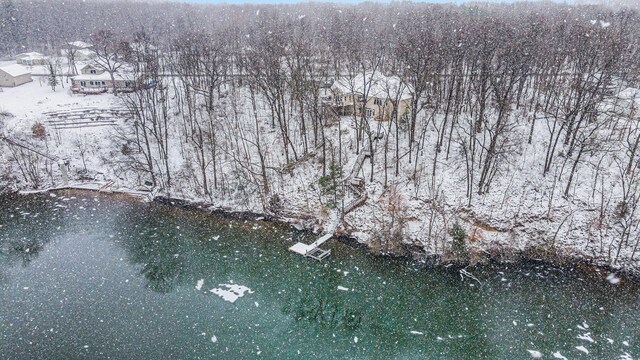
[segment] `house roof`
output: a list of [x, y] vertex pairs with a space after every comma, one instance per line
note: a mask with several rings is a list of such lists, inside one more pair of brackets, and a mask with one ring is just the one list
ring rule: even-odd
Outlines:
[[380, 73], [367, 72], [366, 74], [359, 74], [352, 78], [341, 78], [335, 81], [330, 89], [334, 90], [338, 90], [344, 93], [350, 93], [363, 94], [368, 89], [368, 97], [390, 98], [395, 99], [396, 97], [401, 100], [411, 99], [413, 95], [413, 89], [410, 85], [403, 83], [399, 77], [395, 76], [386, 76]]
[[69, 42], [68, 44], [77, 48], [84, 49], [88, 48], [93, 46], [94, 45], [81, 41], [75, 41], [73, 42]]
[[[80, 68], [80, 70], [89, 69], [94, 69], [98, 70], [98, 69], [95, 65], [91, 63], [88, 63], [86, 64]], [[101, 68], [100, 70], [102, 70]]]
[[0, 66], [0, 70], [8, 74], [13, 77], [15, 77], [32, 73], [27, 68], [21, 65], [17, 64], [11, 64], [13, 65], [9, 65], [1, 67]]
[[618, 95], [619, 98], [625, 100], [640, 100], [640, 89], [634, 88], [629, 87], [621, 91]]
[[86, 49], [81, 49], [76, 51], [76, 54], [81, 54], [87, 56], [92, 56], [97, 53], [96, 52], [92, 50], [88, 49], [84, 48]]
[[43, 54], [36, 52], [29, 52], [25, 53], [22, 53], [17, 55], [17, 58], [43, 58], [44, 56]]

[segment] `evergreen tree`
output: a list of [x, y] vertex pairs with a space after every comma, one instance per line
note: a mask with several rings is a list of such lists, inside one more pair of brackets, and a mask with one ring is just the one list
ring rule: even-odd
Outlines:
[[465, 240], [467, 236], [466, 232], [458, 222], [455, 222], [449, 232], [449, 233], [453, 240], [452, 245], [452, 251], [458, 258], [462, 259], [466, 258], [467, 254]]

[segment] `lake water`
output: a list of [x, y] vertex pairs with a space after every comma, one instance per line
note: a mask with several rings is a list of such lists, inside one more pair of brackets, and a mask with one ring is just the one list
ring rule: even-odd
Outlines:
[[429, 268], [404, 261], [377, 258], [332, 240], [329, 244], [333, 254], [321, 263], [289, 252], [287, 248], [306, 235], [280, 225], [224, 219], [155, 204], [142, 203], [91, 193], [61, 193], [0, 198], [0, 358], [32, 359], [37, 358], [172, 358], [368, 358], [524, 359], [539, 355], [545, 358], [635, 359], [640, 356], [640, 288], [626, 282], [538, 264], [487, 266], [468, 269], [479, 281], [461, 277], [455, 269]]

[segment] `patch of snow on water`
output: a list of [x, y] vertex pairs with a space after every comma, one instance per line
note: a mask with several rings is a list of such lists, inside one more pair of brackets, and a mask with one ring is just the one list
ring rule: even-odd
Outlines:
[[233, 303], [239, 298], [244, 296], [246, 292], [250, 294], [254, 292], [249, 288], [245, 286], [241, 285], [231, 284], [219, 284], [220, 287], [225, 287], [228, 289], [218, 288], [214, 288], [209, 291], [219, 296], [224, 300]]
[[532, 358], [542, 358], [542, 353], [538, 351], [534, 350], [529, 350], [529, 349], [527, 350]]
[[198, 290], [201, 290], [204, 283], [204, 279], [199, 279], [201, 280], [198, 280], [195, 288]]
[[358, 343], [359, 340], [357, 336], [354, 336], [354, 343]]
[[554, 358], [558, 359], [567, 360], [569, 360], [565, 357], [558, 351], [559, 352], [555, 352], [552, 354]]
[[424, 335], [424, 333], [419, 331], [411, 330], [410, 333], [416, 335]]
[[337, 289], [343, 291], [349, 291], [349, 288], [344, 287], [340, 286], [338, 286]]
[[628, 353], [626, 352], [620, 356], [619, 360], [633, 360], [633, 357]]
[[589, 354], [589, 351], [583, 346], [576, 346], [576, 349], [585, 353], [585, 354]]
[[606, 277], [606, 279], [609, 283], [614, 284], [614, 285], [619, 283], [620, 282], [620, 278], [618, 278], [615, 274], [611, 273]]
[[212, 343], [217, 343], [218, 340], [216, 336], [214, 335], [213, 335], [210, 340], [211, 340]]
[[591, 337], [591, 333], [589, 332], [581, 335], [578, 335], [577, 338], [583, 340], [588, 341], [592, 343], [595, 343], [595, 340]]

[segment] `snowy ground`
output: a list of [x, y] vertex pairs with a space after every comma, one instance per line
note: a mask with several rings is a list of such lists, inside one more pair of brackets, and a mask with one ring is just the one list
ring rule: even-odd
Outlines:
[[[563, 256], [591, 259], [597, 263], [637, 271], [640, 267], [640, 255], [631, 260], [632, 243], [621, 248], [618, 263], [611, 263], [612, 253], [616, 252], [620, 236], [611, 216], [598, 220], [601, 194], [610, 189], [609, 213], [613, 212], [619, 179], [609, 160], [602, 163], [602, 183], [593, 187], [593, 166], [581, 166], [578, 171], [571, 198], [562, 198], [563, 185], [556, 186], [554, 176], [542, 177], [540, 169], [544, 158], [546, 126], [540, 123], [531, 145], [521, 140], [510, 160], [508, 174], [497, 177], [488, 195], [476, 195], [470, 207], [465, 192], [464, 165], [455, 146], [448, 160], [440, 153], [437, 163], [437, 176], [430, 176], [435, 153], [428, 145], [417, 165], [403, 163], [398, 177], [394, 177], [393, 158], [389, 158], [388, 181], [395, 186], [384, 188], [382, 163], [383, 139], [374, 144], [375, 163], [373, 181], [369, 182], [371, 171], [369, 160], [365, 162], [360, 174], [366, 180], [367, 204], [346, 215], [347, 230], [355, 237], [381, 251], [394, 251], [383, 228], [398, 226], [398, 221], [392, 222], [393, 216], [402, 217], [400, 228], [404, 242], [415, 245], [429, 255], [444, 255], [451, 246], [448, 231], [455, 221], [460, 221], [467, 232], [471, 253], [479, 256], [487, 252], [511, 253], [533, 249], [552, 250]], [[98, 180], [114, 181], [115, 186], [137, 189], [144, 185], [145, 176], [121, 172], [111, 166], [109, 160], [120, 156], [119, 144], [114, 139], [117, 130], [131, 131], [130, 123], [119, 121], [118, 126], [56, 130], [49, 130], [45, 141], [33, 140], [31, 134], [33, 123], [40, 122], [47, 126], [46, 112], [87, 108], [123, 108], [122, 100], [112, 94], [92, 95], [74, 95], [68, 89], [69, 84], [54, 91], [36, 77], [34, 82], [0, 92], [0, 111], [13, 114], [5, 118], [4, 132], [7, 136], [27, 142], [54, 156], [71, 159], [71, 174], [87, 173]], [[191, 159], [196, 156], [193, 149], [185, 148], [178, 135], [170, 138], [170, 165], [174, 174], [171, 196], [211, 203], [217, 208], [238, 211], [266, 212], [268, 200], [258, 194], [245, 178], [251, 174], [228, 160], [221, 161], [219, 170], [229, 184], [226, 190], [216, 190], [208, 197], [198, 190], [199, 180]], [[290, 171], [272, 173], [270, 179], [271, 194], [282, 194], [283, 216], [319, 232], [334, 228], [339, 220], [339, 210], [327, 208], [319, 195], [318, 182], [322, 169], [317, 149], [309, 157], [290, 166]], [[233, 138], [238, 133], [250, 136], [254, 125], [249, 103], [240, 105], [241, 126], [223, 123], [220, 127], [227, 149], [245, 153], [254, 170], [258, 169], [255, 149], [246, 149], [247, 145], [234, 143]], [[279, 168], [285, 164], [277, 131], [272, 130], [267, 115], [267, 105], [258, 99], [258, 110], [261, 116], [261, 135], [268, 167]], [[345, 174], [350, 171], [356, 161], [354, 134], [349, 117], [343, 117], [342, 124], [343, 169]], [[2, 154], [2, 173], [15, 175], [3, 178], [19, 188], [28, 188], [29, 184], [17, 177], [16, 165], [7, 151]], [[339, 131], [335, 125], [327, 129], [327, 139], [335, 143]], [[59, 175], [53, 171], [46, 182], [50, 185], [59, 184]], [[230, 104], [225, 102], [220, 116], [231, 117]], [[428, 130], [426, 144], [434, 143], [437, 133]], [[417, 182], [410, 179], [416, 169], [422, 180]], [[529, 129], [527, 124], [517, 132], [522, 135]], [[589, 164], [597, 163], [597, 159], [588, 159]], [[180, 133], [179, 124], [172, 131]], [[350, 200], [348, 193], [343, 201]]]

